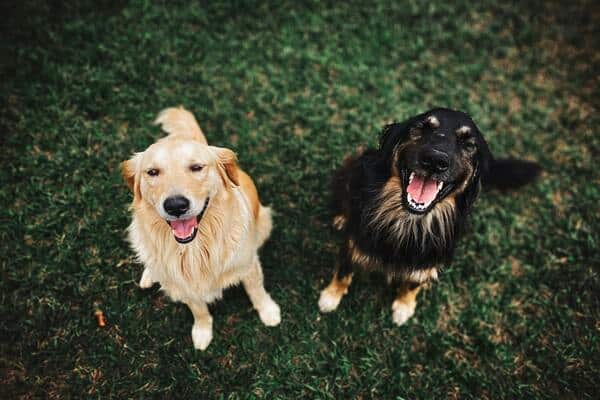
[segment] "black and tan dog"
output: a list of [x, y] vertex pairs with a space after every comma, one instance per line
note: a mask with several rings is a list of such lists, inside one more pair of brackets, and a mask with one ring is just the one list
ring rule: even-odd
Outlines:
[[319, 305], [321, 312], [330, 312], [336, 309], [351, 283], [355, 266], [383, 272], [398, 288], [398, 294], [392, 305], [393, 321], [400, 326], [414, 314], [417, 295], [423, 284], [437, 279], [440, 268], [451, 262], [457, 241], [482, 185], [503, 188], [513, 188], [534, 180], [541, 168], [535, 163], [518, 160], [494, 160], [481, 133], [469, 116], [462, 112], [441, 108], [437, 108], [402, 122], [386, 126], [381, 136], [378, 150], [371, 149], [349, 158], [333, 177], [334, 227], [343, 232], [344, 240], [334, 276], [330, 284], [320, 294]]

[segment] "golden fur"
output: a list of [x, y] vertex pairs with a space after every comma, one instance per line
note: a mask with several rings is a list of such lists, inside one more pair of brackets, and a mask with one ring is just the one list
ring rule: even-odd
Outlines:
[[417, 302], [416, 301], [416, 297], [423, 286], [405, 282], [398, 287], [397, 295], [392, 305], [392, 316], [393, 322], [399, 326], [403, 324], [414, 315]]
[[[389, 281], [398, 280], [422, 284], [437, 280], [438, 276], [438, 270], [435, 266], [434, 268], [399, 271], [393, 272], [390, 268], [387, 277]], [[348, 242], [348, 249], [351, 261], [356, 265], [367, 271], [380, 269], [381, 265], [381, 261], [367, 255], [358, 248], [351, 238]]]
[[[205, 350], [212, 338], [212, 320], [206, 304], [221, 298], [223, 289], [242, 282], [262, 321], [270, 327], [280, 322], [280, 309], [263, 287], [263, 276], [257, 250], [269, 236], [272, 226], [270, 209], [261, 205], [256, 189], [250, 177], [239, 169], [235, 155], [231, 150], [210, 146], [192, 114], [183, 108], [171, 108], [161, 112], [156, 120], [169, 135], [159, 140], [143, 152], [122, 163], [123, 176], [134, 194], [131, 209], [133, 218], [128, 230], [128, 239], [139, 260], [145, 267], [140, 284], [142, 288], [149, 287], [156, 281], [171, 299], [187, 303], [195, 318], [192, 334], [194, 347]], [[166, 197], [180, 194], [191, 200], [190, 208], [200, 215], [197, 237], [187, 244], [180, 244], [174, 238], [171, 228], [165, 219], [163, 204]], [[204, 166], [199, 172], [191, 172], [191, 164]], [[150, 168], [159, 171], [158, 176], [148, 176]]]

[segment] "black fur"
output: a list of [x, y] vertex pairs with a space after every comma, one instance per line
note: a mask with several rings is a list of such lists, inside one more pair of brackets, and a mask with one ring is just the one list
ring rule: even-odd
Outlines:
[[[384, 128], [378, 149], [369, 149], [356, 156], [348, 158], [333, 177], [333, 205], [334, 215], [343, 217], [345, 221], [342, 231], [345, 239], [341, 251], [337, 274], [340, 278], [352, 272], [350, 243], [361, 253], [373, 260], [379, 269], [393, 277], [401, 277], [416, 270], [447, 265], [452, 261], [455, 248], [468, 216], [478, 195], [482, 180], [489, 186], [502, 188], [517, 187], [534, 179], [540, 171], [538, 164], [516, 160], [494, 160], [483, 137], [469, 116], [461, 112], [438, 108], [411, 118], [404, 122], [391, 124]], [[439, 201], [451, 196], [455, 199], [452, 218], [442, 218], [438, 211], [441, 204], [436, 204], [423, 215], [415, 215], [407, 212], [406, 201], [400, 201], [407, 184], [410, 163], [415, 151], [399, 150], [402, 145], [410, 141], [415, 129], [419, 132], [433, 132], [428, 134], [443, 137], [447, 142], [447, 150], [460, 166], [436, 175], [449, 182], [443, 187], [449, 190]], [[470, 133], [469, 151], [462, 149], [462, 143], [455, 137], [447, 139], [460, 126], [469, 126]], [[388, 193], [388, 203], [381, 198], [385, 184], [396, 176], [403, 182], [398, 193]], [[396, 227], [413, 221], [416, 234], [399, 241]], [[385, 224], [373, 224], [374, 217], [383, 212], [390, 214]], [[438, 128], [427, 127], [427, 116], [435, 116], [440, 123]], [[429, 230], [425, 224], [426, 218], [433, 218]], [[389, 210], [381, 207], [385, 204], [397, 204]], [[459, 175], [466, 170], [470, 171], [468, 176]]]

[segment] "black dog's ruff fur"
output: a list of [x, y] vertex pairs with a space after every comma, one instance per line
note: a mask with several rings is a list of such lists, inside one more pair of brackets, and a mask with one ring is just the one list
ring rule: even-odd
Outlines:
[[389, 281], [397, 285], [398, 293], [392, 306], [394, 323], [401, 325], [414, 314], [417, 294], [423, 284], [437, 279], [439, 269], [451, 262], [456, 244], [481, 187], [514, 188], [532, 181], [539, 175], [540, 168], [536, 163], [511, 159], [494, 160], [480, 131], [466, 113], [438, 107], [401, 123], [394, 123], [385, 127], [381, 136], [378, 149], [366, 150], [357, 155], [348, 157], [333, 179], [334, 227], [342, 232], [344, 239], [334, 276], [330, 284], [320, 293], [319, 306], [322, 313], [335, 310], [350, 285], [354, 266], [385, 272]]

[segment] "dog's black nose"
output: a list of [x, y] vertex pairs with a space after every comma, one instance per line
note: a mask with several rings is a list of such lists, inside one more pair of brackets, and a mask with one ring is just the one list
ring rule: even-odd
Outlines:
[[450, 162], [448, 154], [439, 150], [432, 148], [422, 151], [419, 158], [419, 163], [421, 167], [431, 172], [442, 172], [446, 171], [449, 167]]
[[190, 204], [189, 200], [185, 197], [181, 196], [173, 196], [168, 198], [164, 201], [163, 206], [165, 210], [168, 214], [173, 216], [178, 217], [186, 213], [189, 209]]

